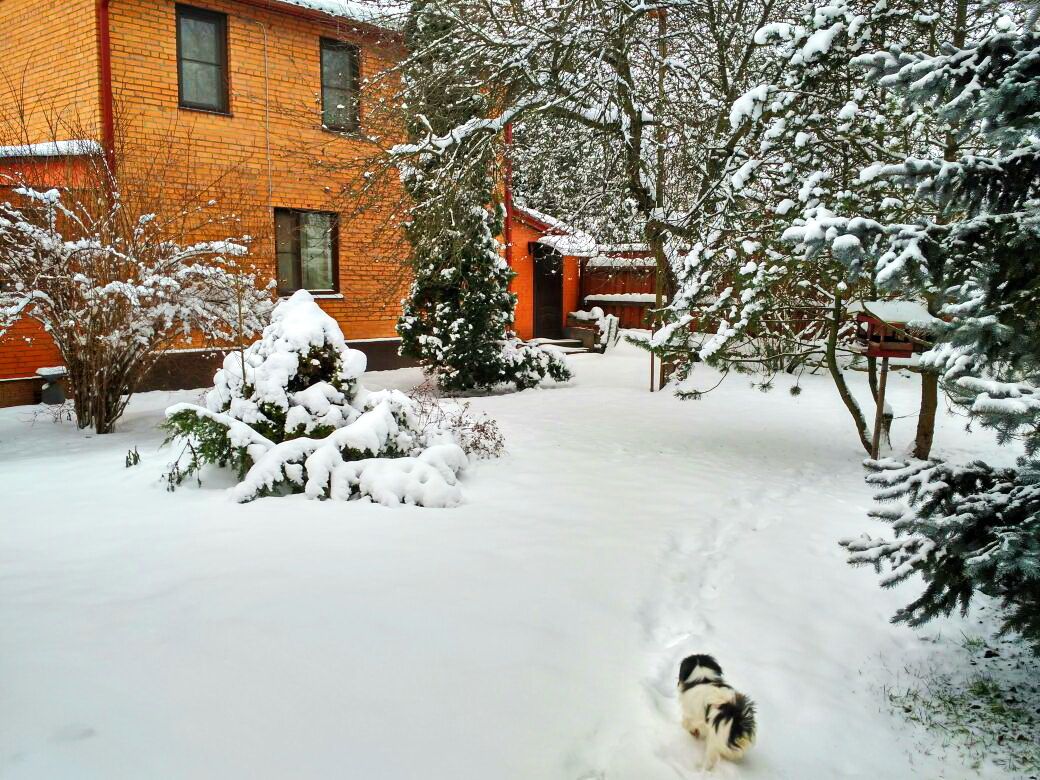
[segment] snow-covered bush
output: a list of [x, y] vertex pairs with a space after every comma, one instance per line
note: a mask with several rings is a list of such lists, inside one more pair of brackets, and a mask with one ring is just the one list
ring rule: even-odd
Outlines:
[[467, 464], [467, 455], [446, 429], [420, 424], [416, 402], [398, 390], [369, 392], [357, 382], [366, 368], [366, 355], [348, 346], [336, 321], [322, 310], [307, 291], [300, 291], [278, 304], [261, 339], [241, 352], [228, 353], [203, 406], [180, 403], [167, 410], [166, 430], [185, 447], [171, 470], [171, 485], [197, 473], [204, 464], [234, 467], [240, 479], [232, 494], [243, 503], [260, 496], [302, 492], [312, 498], [346, 499], [364, 497], [385, 504], [405, 503], [440, 507], [457, 505], [462, 499], [456, 476]]
[[186, 215], [139, 214], [123, 202], [119, 190], [100, 181], [107, 173], [93, 168], [76, 188], [38, 190], [16, 180], [13, 202], [0, 203], [0, 335], [21, 316], [37, 320], [54, 340], [67, 371], [77, 423], [82, 429], [91, 426], [99, 433], [110, 433], [140, 381], [161, 357], [181, 340], [200, 334], [213, 343], [234, 344], [258, 331], [270, 307], [270, 296], [241, 264], [247, 246], [230, 240], [181, 243]]
[[443, 402], [437, 397], [435, 383], [427, 380], [410, 392], [409, 396], [416, 405], [416, 415], [420, 432], [433, 429], [449, 431], [468, 456], [475, 459], [498, 457], [504, 449], [504, 438], [496, 421], [486, 415], [473, 412], [469, 401], [457, 404]]

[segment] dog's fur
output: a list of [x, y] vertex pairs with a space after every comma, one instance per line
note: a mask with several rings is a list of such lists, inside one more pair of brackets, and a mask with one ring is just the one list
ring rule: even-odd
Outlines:
[[721, 667], [712, 656], [697, 654], [685, 658], [680, 667], [678, 685], [683, 714], [683, 727], [696, 737], [703, 737], [706, 741], [704, 769], [713, 769], [720, 757], [730, 760], [739, 760], [755, 740], [755, 710], [753, 702], [724, 682]]

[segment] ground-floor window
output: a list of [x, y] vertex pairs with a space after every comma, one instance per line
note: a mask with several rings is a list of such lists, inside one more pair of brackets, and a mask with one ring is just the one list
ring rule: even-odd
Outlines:
[[336, 292], [338, 287], [337, 270], [338, 224], [337, 214], [327, 212], [275, 209], [275, 237], [278, 273], [278, 294], [289, 294], [300, 289], [321, 293]]

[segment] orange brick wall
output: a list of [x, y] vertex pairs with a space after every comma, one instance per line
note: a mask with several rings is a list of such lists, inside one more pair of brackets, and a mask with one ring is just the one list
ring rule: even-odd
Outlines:
[[[94, 0], [0, 0], [0, 146], [70, 139], [73, 135], [96, 139], [99, 114]], [[37, 368], [62, 364], [61, 357], [49, 336], [35, 320], [21, 319], [0, 338], [0, 405], [32, 402], [40, 382], [9, 382], [1, 380], [34, 376]], [[66, 160], [8, 160], [0, 161], [0, 175], [17, 171], [31, 182], [43, 185], [74, 178], [77, 164]], [[0, 186], [0, 197], [9, 198], [9, 190]]]
[[[324, 210], [340, 213], [339, 250], [339, 299], [323, 299], [320, 304], [339, 321], [348, 340], [396, 336], [395, 325], [407, 282], [401, 247], [380, 232], [388, 212], [374, 209], [354, 218], [348, 212], [352, 205], [339, 199], [341, 188], [354, 173], [330, 170], [373, 152], [364, 141], [345, 138], [321, 129], [319, 55], [320, 36], [350, 41], [360, 47], [362, 79], [383, 70], [399, 54], [393, 45], [344, 22], [306, 20], [228, 0], [200, 0], [193, 5], [228, 14], [230, 116], [182, 109], [178, 106], [175, 9], [173, 0], [113, 0], [111, 10], [113, 83], [117, 103], [121, 107], [119, 163], [122, 179], [145, 187], [149, 163], [156, 154], [181, 154], [186, 175], [197, 184], [222, 178], [220, 186], [232, 208], [241, 219], [243, 231], [254, 237], [253, 260], [270, 278], [274, 278], [273, 211], [275, 207]], [[268, 198], [267, 116], [273, 191]], [[362, 125], [366, 118], [366, 99], [361, 100]], [[386, 197], [400, 197], [395, 188]]]
[[[98, 71], [94, 0], [0, 0], [0, 145], [67, 138], [70, 129], [85, 130], [89, 136], [98, 124]], [[20, 105], [28, 110], [24, 129], [16, 113]]]
[[580, 298], [581, 277], [580, 258], [566, 255], [563, 259], [563, 309], [564, 323], [568, 313], [581, 310], [583, 308]]
[[51, 338], [36, 321], [28, 318], [21, 318], [0, 339], [0, 380], [15, 378], [32, 377], [37, 369], [42, 367], [62, 365], [63, 361]]
[[534, 264], [529, 249], [530, 243], [535, 241], [543, 235], [519, 220], [514, 220], [511, 229], [512, 250], [511, 255], [511, 265], [516, 274], [510, 288], [517, 296], [514, 324], [515, 329], [521, 338], [528, 339], [533, 338], [534, 305], [533, 301], [534, 291]]

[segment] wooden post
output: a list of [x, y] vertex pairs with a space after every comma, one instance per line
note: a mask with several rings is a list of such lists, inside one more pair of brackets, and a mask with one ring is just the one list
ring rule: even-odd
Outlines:
[[884, 424], [884, 412], [888, 370], [889, 370], [889, 357], [883, 357], [881, 366], [877, 398], [877, 407], [874, 425], [871, 454], [872, 459], [877, 460], [880, 452], [881, 434], [882, 428]]
[[[668, 30], [668, 8], [660, 8], [657, 14], [658, 30], [658, 87], [657, 115], [655, 125], [656, 163], [655, 199], [657, 207], [663, 215], [665, 210], [666, 186], [666, 153], [667, 131], [664, 124], [664, 109], [667, 101], [666, 88], [668, 44], [667, 38]], [[658, 312], [654, 318], [655, 326], [660, 324], [660, 311], [664, 302], [664, 285], [665, 281], [661, 257], [657, 257], [655, 279], [655, 306]], [[659, 391], [666, 381], [664, 358], [659, 361], [657, 384]]]

